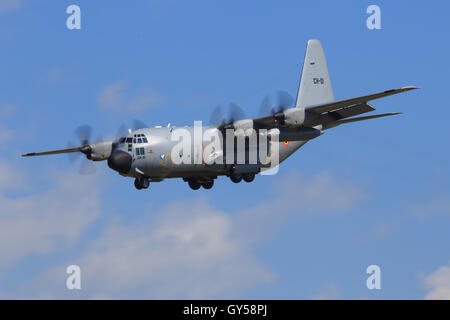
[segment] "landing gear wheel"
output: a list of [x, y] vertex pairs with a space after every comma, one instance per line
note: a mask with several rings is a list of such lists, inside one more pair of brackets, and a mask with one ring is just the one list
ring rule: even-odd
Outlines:
[[135, 179], [134, 184], [136, 188], [136, 189], [141, 190], [142, 189], [142, 185], [141, 187], [140, 183], [138, 179]]
[[205, 189], [210, 189], [212, 188], [214, 184], [214, 180], [212, 180], [202, 183], [202, 187]]
[[248, 183], [252, 182], [255, 178], [255, 174], [253, 173], [246, 173], [248, 174], [244, 174], [243, 177], [244, 181]]
[[136, 188], [136, 189], [140, 190], [143, 189], [147, 189], [149, 186], [149, 179], [144, 177], [138, 177], [140, 178], [136, 178], [134, 184]]
[[242, 176], [237, 174], [231, 173], [230, 176], [231, 181], [235, 183], [238, 183], [242, 181]]
[[145, 178], [141, 178], [140, 180], [142, 181], [140, 182], [143, 189], [147, 189], [149, 186], [149, 179]]
[[201, 186], [201, 185], [198, 181], [194, 180], [189, 180], [188, 183], [190, 188], [194, 190], [198, 190]]

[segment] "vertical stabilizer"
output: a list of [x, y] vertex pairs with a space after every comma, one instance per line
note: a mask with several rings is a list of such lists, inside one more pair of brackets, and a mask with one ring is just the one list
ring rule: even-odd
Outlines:
[[332, 102], [334, 101], [333, 93], [323, 48], [319, 40], [308, 40], [306, 53], [296, 102], [296, 107], [303, 108], [310, 106]]

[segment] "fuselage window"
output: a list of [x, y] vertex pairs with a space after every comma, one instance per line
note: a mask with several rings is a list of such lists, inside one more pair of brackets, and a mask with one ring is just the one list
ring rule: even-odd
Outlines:
[[145, 155], [145, 151], [144, 148], [136, 148], [135, 151], [136, 155], [139, 156], [143, 156]]

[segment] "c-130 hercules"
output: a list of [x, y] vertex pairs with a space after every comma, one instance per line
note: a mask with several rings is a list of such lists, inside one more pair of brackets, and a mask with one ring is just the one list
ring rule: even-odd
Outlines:
[[[310, 140], [317, 138], [326, 130], [343, 124], [399, 114], [398, 112], [356, 117], [355, 116], [376, 110], [367, 102], [380, 98], [415, 89], [416, 87], [409, 86], [338, 101], [334, 100], [333, 94], [323, 49], [319, 40], [309, 40], [307, 46], [296, 102], [294, 106], [287, 106], [280, 102], [278, 110], [272, 109], [271, 114], [252, 118], [223, 120], [217, 124], [200, 128], [200, 144], [188, 144], [188, 150], [178, 149], [174, 151], [179, 142], [172, 138], [178, 127], [169, 127], [141, 128], [127, 133], [115, 141], [92, 143], [87, 138], [82, 138], [82, 145], [78, 147], [35, 153], [24, 154], [23, 157], [80, 152], [86, 155], [87, 159], [94, 161], [107, 160], [108, 166], [123, 176], [135, 178], [135, 187], [140, 190], [148, 188], [150, 182], [159, 182], [167, 178], [183, 178], [194, 191], [200, 188], [211, 189], [217, 176], [228, 176], [235, 184], [243, 181], [252, 182], [256, 174], [283, 161]], [[258, 134], [257, 155], [261, 151], [260, 136], [266, 137], [264, 148], [267, 157], [272, 156], [273, 150], [277, 151], [277, 163], [263, 161], [264, 157], [258, 156], [254, 162], [249, 161], [250, 143], [244, 137], [244, 148], [238, 148], [233, 145], [227, 149], [223, 133], [233, 132], [232, 142], [239, 138], [238, 132], [248, 132], [248, 130], [263, 132]], [[221, 133], [218, 147], [208, 145], [213, 139], [208, 142], [204, 141], [204, 134], [208, 129]], [[195, 136], [196, 126], [180, 127], [185, 132]], [[224, 156], [231, 150], [235, 154], [229, 158]], [[179, 161], [179, 157], [183, 157], [183, 161]]]

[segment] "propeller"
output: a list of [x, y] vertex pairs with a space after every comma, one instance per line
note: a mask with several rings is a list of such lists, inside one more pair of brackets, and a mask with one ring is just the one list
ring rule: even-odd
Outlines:
[[[82, 125], [75, 129], [75, 133], [79, 140], [80, 144], [79, 151], [86, 155], [87, 159], [89, 159], [92, 153], [92, 148], [90, 145], [90, 141], [92, 132], [92, 128], [88, 125]], [[79, 170], [79, 174], [87, 175], [92, 174], [96, 172], [96, 166], [90, 161], [86, 162], [83, 162]], [[81, 154], [77, 152], [73, 153], [69, 153], [69, 160], [72, 164], [79, 158]], [[68, 144], [69, 148], [74, 148], [74, 146], [70, 141]], [[102, 141], [102, 137], [97, 140]]]
[[269, 96], [265, 96], [262, 101], [260, 107], [260, 115], [266, 115], [272, 113], [273, 108], [274, 110], [274, 105], [272, 101]]
[[219, 105], [217, 106], [216, 106], [210, 116], [209, 123], [211, 125], [221, 125], [225, 123], [225, 118], [222, 107]]
[[116, 132], [115, 139], [116, 142], [120, 140], [120, 138], [127, 135], [128, 134], [128, 130], [127, 127], [123, 122], [119, 127]]
[[[122, 137], [127, 135], [128, 133], [128, 129], [129, 127], [124, 123], [122, 123], [120, 127], [118, 129], [116, 133], [116, 137], [115, 138], [116, 142]], [[134, 119], [132, 123], [132, 126], [133, 130], [137, 130], [142, 129], [149, 128], [149, 127], [144, 121], [136, 119]]]
[[285, 91], [279, 91], [278, 94], [278, 106], [280, 110], [284, 110], [285, 109], [293, 106], [294, 100], [292, 96], [288, 93]]
[[87, 125], [82, 125], [75, 129], [75, 132], [81, 142], [81, 146], [82, 144], [83, 146], [89, 144], [89, 141], [91, 136], [92, 130], [91, 126]]
[[148, 128], [148, 125], [144, 122], [140, 120], [134, 119], [133, 122], [133, 130], [137, 130], [141, 129]]
[[222, 107], [220, 105], [215, 108], [212, 113], [210, 117], [210, 125], [217, 125], [219, 128], [224, 129], [233, 128], [233, 121], [239, 120], [245, 118], [245, 114], [242, 108], [238, 104], [234, 103], [230, 103], [228, 111], [228, 117], [225, 117]]
[[245, 118], [245, 114], [243, 110], [239, 105], [235, 103], [231, 103], [229, 107], [229, 114], [230, 114], [228, 122], [231, 122]]
[[267, 95], [262, 101], [260, 107], [260, 111], [261, 115], [272, 114], [272, 115], [276, 122], [280, 123], [281, 125], [285, 125], [285, 119], [284, 110], [293, 106], [294, 100], [290, 94], [284, 91], [278, 91], [278, 98], [277, 105], [274, 105], [271, 100]]

